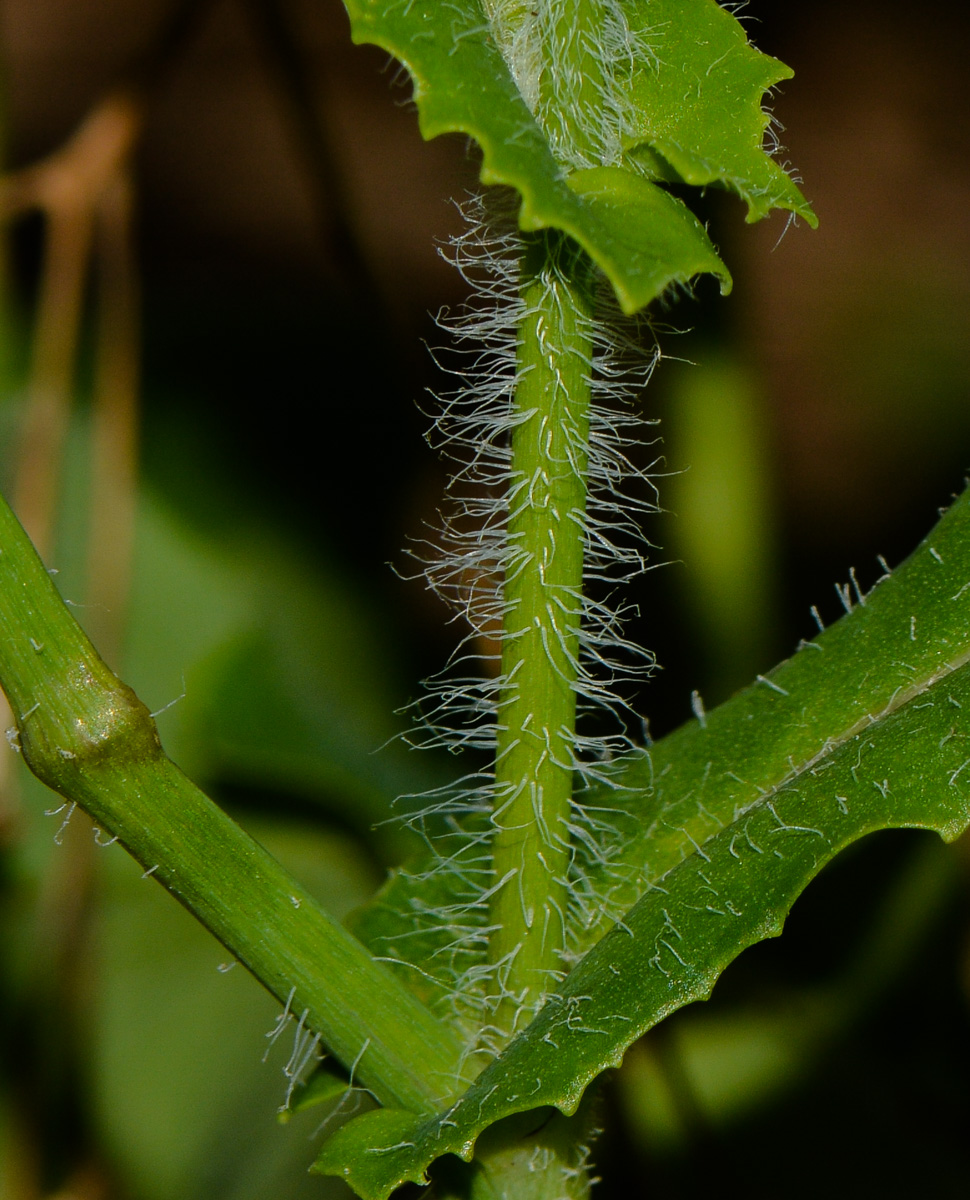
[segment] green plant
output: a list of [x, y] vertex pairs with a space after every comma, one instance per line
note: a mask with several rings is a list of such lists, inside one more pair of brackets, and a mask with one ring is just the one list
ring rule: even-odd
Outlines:
[[[45, 782], [84, 807], [214, 931], [312, 1032], [292, 1073], [311, 1064], [319, 1037], [338, 1065], [316, 1071], [299, 1104], [365, 1087], [382, 1106], [347, 1123], [325, 1142], [317, 1169], [346, 1176], [362, 1197], [383, 1196], [448, 1153], [478, 1154], [469, 1175], [437, 1179], [442, 1194], [585, 1195], [585, 1156], [596, 1112], [580, 1102], [587, 1088], [640, 1034], [678, 1006], [707, 994], [721, 969], [747, 945], [778, 930], [794, 898], [836, 851], [874, 828], [916, 824], [953, 837], [967, 824], [964, 702], [967, 501], [958, 501], [920, 552], [837, 625], [743, 694], [645, 751], [634, 746], [621, 716], [605, 756], [575, 724], [576, 695], [600, 705], [618, 669], [602, 661], [617, 622], [594, 590], [615, 558], [621, 576], [642, 566], [635, 542], [617, 551], [586, 490], [591, 474], [608, 513], [625, 454], [603, 435], [626, 430], [623, 323], [597, 279], [595, 264], [627, 316], [704, 270], [730, 281], [702, 226], [665, 186], [723, 184], [746, 199], [752, 219], [777, 206], [813, 219], [798, 190], [763, 151], [762, 94], [787, 72], [749, 47], [735, 18], [710, 0], [688, 4], [501, 6], [430, 6], [352, 7], [356, 36], [385, 45], [412, 70], [425, 135], [462, 130], [482, 145], [484, 182], [514, 189], [519, 231], [489, 214], [459, 249], [461, 262], [505, 307], [475, 315], [457, 333], [497, 339], [465, 413], [452, 404], [441, 425], [464, 440], [463, 474], [484, 490], [465, 498], [459, 521], [445, 530], [460, 555], [430, 565], [433, 583], [458, 599], [478, 635], [505, 621], [498, 677], [439, 681], [440, 704], [472, 703], [470, 720], [445, 736], [473, 749], [491, 743], [497, 707], [496, 770], [433, 796], [416, 820], [432, 847], [355, 918], [356, 942], [248, 842], [162, 755], [146, 712], [100, 664], [9, 516], [3, 527], [4, 680], [27, 761]], [[589, 410], [597, 389], [620, 415]], [[502, 404], [515, 378], [514, 406], [505, 413], [478, 405]], [[510, 500], [489, 490], [507, 477]]]

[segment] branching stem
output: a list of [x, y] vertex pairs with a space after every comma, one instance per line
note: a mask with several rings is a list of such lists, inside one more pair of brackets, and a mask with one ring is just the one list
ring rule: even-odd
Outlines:
[[10, 734], [41, 781], [86, 810], [106, 833], [119, 839], [150, 876], [171, 891], [305, 1026], [319, 1032], [327, 1046], [383, 1104], [431, 1114], [461, 1089], [462, 1047], [453, 1032], [439, 1021], [379, 962], [219, 808], [201, 793], [162, 752], [151, 716], [132, 691], [109, 671], [64, 605], [13, 513], [0, 497], [0, 679], [18, 723]]

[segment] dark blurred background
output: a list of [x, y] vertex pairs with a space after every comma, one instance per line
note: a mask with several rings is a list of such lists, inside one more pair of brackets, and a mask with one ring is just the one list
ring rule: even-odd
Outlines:
[[[362, 901], [408, 846], [396, 825], [369, 834], [396, 796], [438, 783], [450, 768], [396, 745], [371, 753], [404, 725], [393, 713], [446, 658], [460, 631], [418, 581], [408, 581], [404, 545], [435, 519], [447, 476], [424, 442], [426, 390], [447, 387], [422, 343], [441, 344], [430, 313], [463, 300], [463, 283], [435, 249], [461, 226], [453, 203], [476, 185], [477, 153], [458, 137], [421, 142], [407, 88], [381, 50], [352, 46], [339, 0], [5, 0], [0, 8], [0, 98], [7, 224], [0, 338], [0, 483], [20, 499], [81, 617], [153, 710], [172, 755], [341, 912]], [[822, 222], [817, 233], [773, 219], [748, 229], [738, 200], [713, 190], [695, 202], [736, 279], [728, 300], [706, 281], [662, 314], [662, 362], [643, 401], [646, 416], [660, 419], [662, 512], [646, 530], [664, 566], [639, 584], [636, 638], [656, 651], [663, 668], [636, 702], [657, 737], [689, 717], [693, 688], [713, 705], [785, 654], [843, 610], [834, 586], [853, 568], [864, 587], [902, 559], [928, 530], [970, 465], [970, 109], [963, 99], [970, 15], [964, 4], [751, 2], [743, 12], [750, 37], [796, 70], [772, 101], [781, 142]], [[970, 1175], [970, 957], [965, 848], [901, 834], [870, 839], [828, 870], [795, 909], [784, 940], [745, 953], [708, 1004], [682, 1013], [636, 1048], [608, 1093], [601, 1196], [694, 1197], [727, 1185], [754, 1197], [965, 1195]], [[281, 1065], [259, 1063], [275, 1007], [182, 913], [115, 851], [93, 851], [90, 825], [43, 812], [58, 805], [7, 763], [0, 781], [0, 1198], [275, 1200], [347, 1194], [340, 1185], [304, 1177], [317, 1119], [277, 1127]], [[30, 410], [56, 412], [34, 439], [64, 455], [56, 494], [29, 472]], [[30, 174], [84, 128], [90, 133], [67, 176]], [[84, 201], [87, 169], [110, 200]]]

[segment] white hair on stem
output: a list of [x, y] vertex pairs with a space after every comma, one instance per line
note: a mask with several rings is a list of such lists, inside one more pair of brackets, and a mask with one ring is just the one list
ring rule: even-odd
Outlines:
[[[436, 322], [452, 341], [447, 352], [437, 352], [438, 365], [459, 381], [454, 391], [436, 397], [428, 440], [454, 467], [438, 529], [409, 546], [429, 587], [465, 622], [468, 631], [443, 670], [425, 682], [425, 696], [411, 707], [417, 717], [407, 739], [416, 746], [494, 755], [504, 699], [515, 689], [517, 669], [501, 674], [501, 644], [510, 636], [504, 582], [527, 570], [543, 571], [542, 557], [506, 536], [509, 519], [528, 499], [530, 480], [512, 477], [510, 440], [514, 428], [538, 415], [535, 409], [517, 413], [512, 402], [521, 372], [517, 356], [517, 333], [526, 314], [520, 276], [522, 244], [511, 213], [511, 198], [475, 197], [460, 206], [467, 228], [442, 251], [470, 286], [472, 298], [453, 311], [441, 311]], [[654, 656], [625, 638], [622, 625], [637, 610], [615, 602], [612, 591], [652, 568], [638, 518], [659, 510], [650, 473], [656, 461], [642, 467], [645, 422], [635, 405], [661, 355], [645, 321], [623, 317], [605, 280], [601, 282], [596, 313], [587, 330], [592, 351], [586, 364], [593, 397], [587, 437], [567, 422], [564, 454], [577, 473], [585, 460], [588, 492], [586, 509], [562, 514], [580, 531], [584, 548], [583, 589], [550, 592], [547, 631], [576, 677], [569, 682], [578, 699], [578, 730], [559, 731], [576, 784], [567, 825], [546, 829], [547, 844], [568, 845], [566, 947], [551, 983], [560, 978], [571, 957], [569, 930], [580, 931], [601, 919], [610, 877], [609, 863], [619, 849], [607, 809], [584, 804], [584, 792], [609, 782], [607, 767], [613, 756], [638, 749], [626, 726], [640, 727], [619, 690], [653, 671]], [[436, 904], [412, 897], [413, 934], [437, 931], [434, 972], [453, 1014], [477, 1040], [470, 1049], [498, 1047], [505, 1032], [490, 1026], [488, 1015], [505, 995], [506, 962], [488, 963], [489, 899], [507, 881], [494, 879], [489, 845], [500, 816], [523, 787], [497, 789], [493, 767], [483, 767], [438, 790], [404, 798], [421, 804], [405, 818], [433, 850], [433, 866], [422, 878], [449, 875], [448, 904]], [[579, 625], [578, 651], [569, 650], [565, 630]], [[532, 797], [536, 823], [543, 823], [541, 793]]]
[[547, 137], [554, 156], [569, 170], [614, 164], [622, 157], [624, 140], [634, 129], [634, 107], [631, 97], [631, 77], [638, 66], [656, 67], [659, 61], [649, 29], [632, 27], [628, 7], [620, 0], [600, 0], [596, 5], [582, 5], [573, 0], [483, 0], [493, 37], [525, 103]]

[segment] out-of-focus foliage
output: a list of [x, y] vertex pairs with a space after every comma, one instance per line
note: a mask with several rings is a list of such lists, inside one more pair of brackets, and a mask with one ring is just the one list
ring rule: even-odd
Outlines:
[[[67, 812], [25, 771], [17, 771], [5, 793], [7, 820], [0, 936], [8, 1029], [41, 1016], [27, 1043], [42, 1059], [45, 1036], [55, 1043], [46, 1079], [38, 1063], [12, 1061], [15, 1105], [20, 1073], [34, 1071], [35, 1102], [43, 1106], [45, 1088], [73, 1086], [58, 1075], [75, 1068], [90, 1089], [88, 1119], [113, 1170], [136, 1197], [321, 1195], [321, 1185], [306, 1179], [307, 1136], [327, 1115], [302, 1118], [283, 1129], [272, 1119], [287, 1090], [281, 1070], [290, 1052], [291, 1028], [262, 1062], [279, 1008], [242, 969], [227, 971], [226, 952], [116, 847], [100, 848], [82, 814], [61, 828]], [[139, 515], [125, 672], [159, 708], [163, 736], [194, 775], [217, 789], [243, 784], [263, 797], [264, 816], [242, 817], [249, 829], [338, 915], [365, 900], [380, 878], [375, 862], [403, 852], [402, 834], [392, 825], [369, 850], [361, 841], [373, 823], [392, 816], [391, 800], [435, 779], [401, 743], [375, 754], [394, 729], [390, 716], [395, 702], [378, 620], [340, 576], [307, 568], [302, 557], [255, 531], [239, 532], [245, 551], [199, 538], [160, 499], [145, 492]], [[66, 596], [83, 594], [83, 538], [73, 538], [69, 530], [55, 556]], [[50, 910], [77, 889], [86, 911], [77, 948], [58, 945], [59, 923]], [[12, 1172], [28, 1135], [14, 1126], [6, 1168]], [[59, 960], [76, 955], [66, 1004], [55, 993], [65, 982]], [[66, 473], [80, 485], [65, 505], [69, 513], [80, 506], [82, 469]], [[74, 1029], [44, 1030], [59, 1008]], [[83, 426], [70, 445], [72, 456], [84, 450]], [[60, 1045], [84, 1037], [76, 1057]], [[20, 1197], [14, 1174], [2, 1194]], [[274, 794], [288, 806], [285, 817], [274, 812]]]

